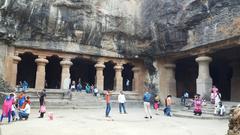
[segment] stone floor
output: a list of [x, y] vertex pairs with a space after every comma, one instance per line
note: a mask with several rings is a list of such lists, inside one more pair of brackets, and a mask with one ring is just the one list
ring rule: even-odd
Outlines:
[[6, 118], [3, 125], [1, 125], [1, 135], [15, 135], [20, 133], [23, 135], [85, 135], [83, 134], [90, 135], [146, 135], [153, 134], [176, 135], [225, 135], [227, 130], [228, 120], [215, 120], [193, 119], [188, 118], [168, 117], [163, 116], [162, 112], [160, 112], [160, 115], [153, 115], [153, 119], [144, 119], [144, 113], [142, 108], [134, 108], [128, 109], [128, 114], [119, 114], [117, 108], [112, 108], [111, 119], [104, 118], [104, 109], [91, 109], [81, 110], [83, 109], [75, 110], [68, 109], [66, 110], [47, 110], [54, 113], [54, 119], [49, 121], [47, 117], [41, 119], [37, 118], [38, 114], [37, 110], [32, 110], [29, 120], [25, 121], [20, 121], [9, 124], [6, 123]]

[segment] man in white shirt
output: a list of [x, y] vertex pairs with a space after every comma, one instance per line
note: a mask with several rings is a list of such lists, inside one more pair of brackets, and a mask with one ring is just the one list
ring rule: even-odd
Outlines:
[[124, 96], [123, 91], [120, 91], [120, 94], [118, 96], [119, 107], [119, 111], [122, 115], [122, 108], [124, 112], [126, 114], [127, 113], [125, 108], [125, 104], [126, 100], [125, 95]]
[[24, 119], [27, 120], [31, 111], [30, 104], [30, 97], [28, 96], [24, 104], [25, 104], [25, 107], [22, 109], [20, 109], [19, 116], [20, 120], [22, 120], [22, 118], [26, 118]]

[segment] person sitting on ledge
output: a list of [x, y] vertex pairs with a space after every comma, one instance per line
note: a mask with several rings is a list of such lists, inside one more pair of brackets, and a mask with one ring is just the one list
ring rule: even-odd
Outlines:
[[214, 115], [217, 115], [224, 116], [226, 109], [225, 111], [225, 106], [221, 103], [223, 102], [219, 102], [219, 104], [217, 106], [216, 108], [215, 106]]
[[31, 101], [30, 103], [30, 98], [28, 95], [22, 107], [19, 112], [19, 117], [21, 121], [24, 117], [25, 119], [26, 120], [27, 120], [30, 114], [31, 109], [30, 105]]

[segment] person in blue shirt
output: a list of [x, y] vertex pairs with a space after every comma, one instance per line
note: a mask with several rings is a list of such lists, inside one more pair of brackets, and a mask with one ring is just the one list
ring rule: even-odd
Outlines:
[[148, 119], [149, 117], [151, 120], [152, 117], [150, 104], [152, 95], [149, 91], [148, 88], [144, 94], [143, 98], [144, 104], [144, 108], [146, 116], [144, 118]]
[[27, 90], [29, 86], [28, 85], [27, 81], [23, 81], [22, 88], [24, 92]]

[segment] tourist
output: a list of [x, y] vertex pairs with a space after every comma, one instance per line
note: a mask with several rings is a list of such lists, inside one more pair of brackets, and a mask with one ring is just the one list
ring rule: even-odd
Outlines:
[[127, 114], [125, 107], [125, 105], [126, 99], [124, 94], [123, 91], [120, 91], [120, 94], [118, 95], [119, 109], [120, 114], [122, 114], [122, 108], [125, 115], [126, 114]]
[[105, 93], [106, 107], [106, 111], [105, 116], [108, 117], [109, 117], [109, 114], [111, 110], [110, 99], [111, 94], [110, 96], [110, 90], [107, 90]]
[[85, 87], [86, 93], [90, 93], [90, 89], [91, 89], [88, 83], [87, 82]]
[[217, 91], [217, 93], [214, 99], [215, 107], [219, 105], [219, 102], [221, 102], [221, 95], [219, 91]]
[[144, 108], [146, 116], [143, 118], [150, 118], [151, 120], [152, 117], [150, 104], [151, 100], [151, 96], [153, 96], [148, 92], [148, 88], [144, 94], [143, 98], [144, 104]]
[[98, 96], [98, 92], [99, 92], [96, 86], [93, 91], [94, 95], [94, 96]]
[[72, 81], [71, 86], [70, 87], [71, 91], [75, 91], [76, 90], [76, 86], [75, 81]]
[[23, 88], [23, 87], [21, 80], [17, 86], [16, 84], [16, 92], [21, 92]]
[[39, 98], [40, 108], [39, 110], [40, 114], [39, 118], [43, 118], [46, 111], [45, 96], [46, 98], [46, 91], [44, 88], [40, 94], [38, 94]]
[[200, 99], [200, 95], [198, 94], [197, 93], [194, 97], [194, 102], [193, 100], [194, 108], [194, 115], [198, 115], [201, 116], [202, 112], [202, 100]]
[[224, 104], [223, 106], [222, 102], [219, 102], [218, 106], [216, 108], [215, 106], [214, 115], [217, 115], [224, 116], [226, 110]]
[[189, 97], [189, 94], [187, 90], [185, 90], [181, 98], [181, 103], [185, 106], [186, 105], [186, 101]]
[[81, 92], [82, 90], [82, 86], [80, 81], [77, 85], [77, 91]]
[[23, 91], [25, 92], [29, 87], [28, 83], [26, 82], [28, 81], [23, 81], [22, 88]]
[[159, 112], [158, 114], [159, 110], [160, 99], [158, 95], [156, 95], [154, 99], [154, 107], [156, 115], [159, 115]]
[[90, 88], [90, 93], [93, 93], [94, 91], [94, 84], [92, 84]]
[[17, 108], [21, 108], [25, 101], [26, 97], [25, 96], [25, 92], [21, 91], [17, 98], [18, 102], [17, 106], [19, 107]]
[[2, 123], [4, 117], [8, 117], [8, 123], [12, 122], [11, 121], [11, 117], [12, 115], [11, 114], [12, 110], [12, 106], [14, 103], [14, 94], [10, 94], [10, 95], [6, 97], [2, 106], [2, 113], [0, 121]]
[[211, 97], [211, 103], [214, 104], [215, 104], [215, 99], [217, 95], [218, 91], [218, 87], [217, 89], [215, 85], [213, 85], [211, 90], [211, 94], [210, 99]]
[[172, 115], [171, 109], [172, 101], [172, 96], [170, 95], [169, 94], [165, 100], [165, 106], [164, 111], [164, 115], [169, 116], [171, 117]]
[[27, 120], [30, 114], [31, 109], [30, 105], [31, 101], [30, 103], [30, 98], [28, 95], [22, 107], [19, 112], [19, 117], [21, 121], [24, 117], [25, 119], [26, 120]]
[[126, 91], [130, 90], [129, 85], [130, 87], [130, 80], [128, 78], [126, 81]]

